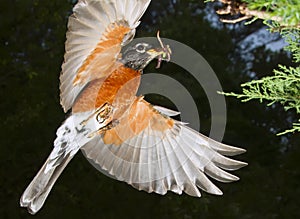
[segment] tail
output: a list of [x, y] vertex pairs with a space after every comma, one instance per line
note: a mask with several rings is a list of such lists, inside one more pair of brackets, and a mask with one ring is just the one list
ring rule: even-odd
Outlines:
[[[57, 137], [54, 143], [54, 148], [45, 163], [22, 195], [20, 202], [21, 207], [26, 207], [31, 214], [37, 213], [43, 205], [54, 184], [66, 166], [81, 147], [91, 140], [97, 132], [110, 126], [111, 119], [107, 117], [112, 111], [111, 105], [105, 104], [96, 110], [74, 114], [67, 119], [56, 132]], [[102, 119], [100, 123], [99, 119]]]
[[78, 134], [74, 126], [76, 123], [74, 120], [74, 116], [71, 116], [63, 123], [57, 131], [57, 137], [54, 143], [54, 147], [52, 151], [43, 166], [29, 185], [24, 192], [20, 200], [21, 207], [27, 207], [28, 211], [32, 214], [36, 213], [40, 210], [53, 186], [56, 181], [66, 166], [70, 161], [76, 153], [79, 150], [80, 146], [76, 140], [76, 137], [83, 138], [80, 134]]
[[[24, 192], [20, 200], [21, 207], [27, 207], [29, 213], [34, 214], [40, 210], [44, 203], [46, 199], [54, 184], [66, 166], [73, 157], [68, 153], [65, 157], [65, 153], [55, 158], [55, 161], [50, 157], [55, 151], [54, 149], [45, 163]], [[53, 162], [60, 162], [56, 167], [49, 169], [47, 167], [48, 164]]]

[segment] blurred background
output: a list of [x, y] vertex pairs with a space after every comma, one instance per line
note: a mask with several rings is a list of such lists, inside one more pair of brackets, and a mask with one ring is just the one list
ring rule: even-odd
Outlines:
[[[236, 158], [250, 163], [247, 167], [235, 172], [242, 180], [229, 184], [215, 183], [225, 192], [222, 197], [202, 193], [203, 197], [197, 198], [169, 193], [164, 196], [137, 191], [125, 183], [111, 179], [100, 173], [90, 165], [82, 154], [78, 153], [58, 180], [44, 206], [35, 218], [213, 218], [300, 218], [300, 212], [300, 172], [299, 168], [300, 150], [300, 141], [299, 134], [290, 134], [278, 137], [277, 133], [290, 127], [297, 117], [294, 111], [285, 112], [280, 105], [267, 106], [258, 102], [240, 103], [238, 99], [226, 97], [228, 114], [226, 132], [223, 142], [245, 148], [248, 152]], [[0, 140], [0, 218], [32, 218], [25, 209], [19, 208], [19, 199], [22, 193], [51, 151], [56, 130], [66, 117], [59, 103], [59, 80], [60, 68], [63, 61], [65, 36], [67, 20], [76, 1], [68, 0], [12, 0], [1, 1], [0, 14], [0, 119], [1, 123]], [[242, 23], [230, 25], [220, 23], [215, 12], [216, 4], [205, 4], [200, 0], [153, 0], [142, 21], [136, 37], [155, 36], [158, 29], [163, 37], [173, 39], [192, 47], [204, 57], [215, 71], [225, 91], [241, 92], [239, 84], [271, 74], [278, 64], [290, 64], [291, 57], [282, 48], [284, 44], [277, 35], [268, 33], [265, 26], [259, 21], [247, 26]], [[170, 76], [184, 84], [196, 101], [199, 112], [202, 133], [208, 134], [210, 130], [210, 108], [205, 93], [190, 74], [172, 63], [164, 64], [161, 69], [155, 70], [156, 62], [145, 68], [145, 73], [154, 71]], [[147, 94], [147, 99], [153, 103], [175, 109], [171, 101], [161, 96]]]

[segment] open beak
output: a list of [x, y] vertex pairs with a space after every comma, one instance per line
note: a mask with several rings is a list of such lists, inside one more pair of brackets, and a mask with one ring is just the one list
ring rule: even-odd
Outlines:
[[170, 45], [164, 45], [161, 40], [159, 35], [159, 31], [158, 30], [157, 37], [159, 42], [161, 46], [161, 47], [153, 49], [148, 50], [147, 52], [153, 59], [156, 58], [158, 59], [158, 63], [156, 67], [156, 68], [160, 68], [161, 64], [162, 61], [166, 61], [168, 62], [170, 61], [172, 52], [169, 46]]

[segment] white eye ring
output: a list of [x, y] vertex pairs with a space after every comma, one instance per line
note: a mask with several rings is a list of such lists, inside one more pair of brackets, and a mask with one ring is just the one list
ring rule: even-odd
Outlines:
[[135, 47], [137, 52], [141, 53], [145, 53], [146, 51], [146, 47], [149, 45], [145, 43], [140, 43], [135, 46], [137, 47]]

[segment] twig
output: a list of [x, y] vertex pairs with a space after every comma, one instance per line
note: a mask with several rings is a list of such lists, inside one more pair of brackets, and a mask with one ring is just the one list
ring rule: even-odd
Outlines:
[[217, 10], [217, 14], [222, 15], [242, 15], [241, 17], [234, 19], [219, 19], [223, 22], [226, 23], [230, 23], [232, 24], [240, 22], [254, 17], [259, 19], [266, 20], [271, 20], [280, 23], [280, 28], [300, 28], [300, 23], [292, 26], [287, 24], [283, 24], [283, 18], [279, 16], [274, 16], [270, 14], [270, 13], [266, 11], [250, 10], [245, 3], [242, 3], [238, 1], [232, 0], [215, 0], [213, 1], [218, 1], [224, 4], [224, 8]]
[[226, 23], [234, 24], [242, 21], [245, 20], [252, 18], [252, 16], [247, 16], [248, 15], [235, 19], [220, 19], [221, 22]]

